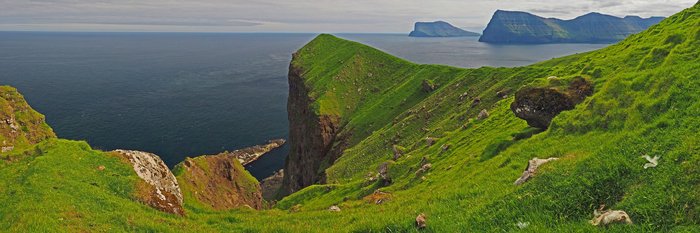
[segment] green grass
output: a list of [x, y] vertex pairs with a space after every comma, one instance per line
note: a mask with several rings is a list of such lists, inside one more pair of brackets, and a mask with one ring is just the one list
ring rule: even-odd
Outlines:
[[[308, 187], [281, 200], [274, 209], [261, 211], [244, 210], [217, 211], [186, 204], [186, 216], [182, 217], [161, 213], [135, 201], [132, 193], [137, 177], [128, 165], [81, 142], [51, 139], [0, 164], [0, 231], [155, 231], [160, 232], [201, 231], [268, 232], [416, 232], [413, 221], [420, 212], [428, 217], [426, 232], [488, 232], [517, 231], [516, 222], [529, 222], [526, 232], [655, 232], [659, 231], [696, 232], [700, 231], [700, 114], [700, 6], [695, 6], [615, 45], [596, 51], [559, 58], [520, 68], [499, 68], [461, 69], [443, 66], [413, 64], [366, 46], [327, 35], [321, 35], [299, 51], [293, 64], [304, 69], [303, 78], [311, 89], [316, 113], [340, 116], [345, 132], [352, 135], [350, 145], [341, 158], [325, 170], [329, 184]], [[579, 75], [590, 77], [595, 86], [595, 93], [574, 109], [559, 114], [544, 133], [533, 129], [511, 112], [512, 94], [505, 98], [496, 97], [496, 92], [506, 89], [517, 90], [522, 87], [556, 84], [546, 77], [559, 76], [563, 82]], [[598, 228], [589, 224], [593, 211], [601, 204], [628, 212], [635, 224]], [[365, 177], [393, 157], [392, 145], [400, 145], [405, 155], [390, 163], [389, 173], [394, 183], [385, 187]], [[561, 159], [542, 166], [534, 178], [521, 186], [513, 185], [532, 157]], [[362, 200], [377, 189], [391, 193], [391, 199], [379, 205]], [[644, 154], [662, 156], [656, 168], [643, 169]], [[429, 94], [421, 90], [421, 83], [427, 78], [439, 88]], [[428, 172], [416, 174], [424, 157], [433, 165]], [[483, 109], [489, 110], [490, 117], [477, 121], [476, 116]], [[439, 138], [432, 147], [425, 144], [425, 137]], [[480, 96], [481, 104], [471, 108], [471, 99]], [[339, 205], [341, 212], [326, 211], [332, 205]], [[101, 172], [96, 169], [100, 164], [108, 168]], [[445, 144], [451, 145], [446, 152], [440, 148]]]

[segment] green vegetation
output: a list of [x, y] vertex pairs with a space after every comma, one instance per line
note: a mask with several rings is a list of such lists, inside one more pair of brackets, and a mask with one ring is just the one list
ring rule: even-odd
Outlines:
[[[326, 170], [328, 184], [308, 187], [281, 200], [274, 209], [261, 211], [242, 209], [220, 212], [201, 207], [186, 200], [186, 217], [164, 214], [139, 203], [132, 197], [138, 176], [117, 158], [91, 148], [85, 143], [54, 139], [45, 140], [26, 152], [0, 163], [0, 231], [146, 231], [169, 232], [189, 231], [278, 232], [415, 232], [414, 219], [420, 213], [427, 214], [427, 232], [495, 232], [520, 230], [530, 232], [654, 232], [661, 231], [700, 232], [700, 120], [700, 5], [696, 5], [643, 32], [605, 49], [551, 60], [520, 68], [501, 68], [459, 69], [445, 66], [413, 64], [366, 46], [323, 34], [299, 51], [293, 62], [305, 71], [302, 76], [311, 90], [317, 113], [338, 115], [351, 137], [350, 146], [339, 160]], [[596, 92], [573, 110], [562, 112], [543, 133], [531, 128], [511, 112], [512, 92], [504, 99], [495, 93], [509, 89], [515, 91], [524, 86], [555, 85], [549, 76], [558, 76], [564, 81], [579, 76], [591, 78]], [[601, 204], [611, 209], [625, 210], [635, 224], [595, 227], [588, 222]], [[513, 185], [532, 157], [561, 159], [542, 165], [534, 178], [520, 186]], [[389, 163], [389, 175], [393, 181], [388, 187], [366, 178], [385, 162]], [[391, 197], [379, 205], [364, 198], [379, 189]], [[645, 169], [643, 155], [660, 156], [658, 167]], [[427, 78], [438, 88], [431, 92], [424, 92], [420, 84]], [[393, 162], [393, 145], [399, 145], [404, 154]], [[417, 172], [425, 158], [433, 166], [426, 172]], [[489, 118], [476, 119], [483, 108], [489, 112]], [[331, 205], [339, 205], [341, 212], [327, 211]], [[426, 144], [426, 136], [438, 139], [433, 145]], [[517, 222], [529, 223], [528, 228], [518, 229]], [[479, 97], [480, 102], [472, 108], [472, 99]], [[103, 172], [96, 168], [101, 165], [107, 167]]]

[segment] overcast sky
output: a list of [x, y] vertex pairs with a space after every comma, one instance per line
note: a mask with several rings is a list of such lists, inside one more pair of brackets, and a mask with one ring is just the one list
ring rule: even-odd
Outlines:
[[593, 11], [620, 16], [631, 15], [648, 16], [669, 16], [696, 3], [697, 0], [483, 0], [353, 0], [346, 1], [329, 0], [0, 0], [0, 30], [81, 31], [188, 31], [211, 32], [395, 32], [406, 33], [412, 29], [413, 22], [443, 20], [466, 29], [480, 32], [485, 26], [496, 9], [527, 11], [541, 16], [568, 19]]

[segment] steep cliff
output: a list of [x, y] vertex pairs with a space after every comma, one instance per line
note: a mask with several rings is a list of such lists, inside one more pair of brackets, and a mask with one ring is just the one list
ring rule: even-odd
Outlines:
[[494, 14], [492, 18], [479, 41], [491, 43], [523, 43], [527, 44], [534, 43], [610, 43], [622, 40], [628, 36], [642, 31], [664, 19], [663, 17], [653, 17], [645, 19], [635, 16], [628, 16], [623, 18], [597, 13], [591, 13], [569, 20], [562, 20], [554, 18], [545, 18], [524, 12], [498, 10]]
[[56, 137], [53, 131], [45, 122], [44, 116], [32, 109], [25, 100], [22, 95], [19, 94], [16, 89], [8, 86], [0, 86], [0, 155], [10, 153], [14, 150], [19, 150], [26, 149], [32, 145], [47, 139]]
[[433, 22], [416, 22], [414, 26], [414, 31], [410, 32], [409, 36], [414, 37], [458, 37], [477, 36], [481, 35], [478, 33], [472, 32], [461, 29], [454, 26], [446, 22], [442, 21], [437, 21]]
[[289, 86], [288, 113], [290, 125], [290, 152], [285, 163], [285, 174], [282, 187], [283, 187], [282, 194], [287, 194], [295, 192], [307, 186], [320, 182], [324, 177], [323, 171], [319, 171], [323, 163], [331, 163], [339, 156], [332, 154], [331, 150], [340, 127], [340, 116], [333, 114], [320, 115], [314, 109], [314, 99], [310, 95], [310, 91], [302, 78], [303, 72], [302, 68], [295, 66], [293, 62], [289, 70]]

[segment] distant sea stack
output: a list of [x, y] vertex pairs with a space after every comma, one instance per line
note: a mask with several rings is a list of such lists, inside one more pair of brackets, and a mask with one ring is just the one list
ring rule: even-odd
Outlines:
[[628, 16], [623, 18], [597, 13], [591, 13], [569, 20], [564, 20], [553, 18], [545, 18], [524, 12], [497, 10], [479, 40], [481, 42], [504, 44], [533, 44], [556, 43], [611, 43], [619, 41], [632, 34], [640, 32], [660, 22], [665, 17], [653, 17], [645, 19], [637, 16]]
[[416, 22], [413, 31], [408, 35], [411, 37], [459, 37], [478, 36], [481, 34], [477, 33], [463, 30], [443, 21], [437, 21], [435, 22]]

